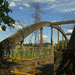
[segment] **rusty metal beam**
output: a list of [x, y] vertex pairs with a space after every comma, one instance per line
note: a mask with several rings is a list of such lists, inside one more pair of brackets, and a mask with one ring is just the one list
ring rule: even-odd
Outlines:
[[51, 27], [51, 54], [53, 57], [53, 27]]
[[59, 48], [59, 29], [58, 31], [58, 50]]
[[62, 50], [64, 47], [64, 38], [62, 34]]
[[[42, 23], [42, 22], [41, 23], [32, 24], [32, 25], [30, 25], [30, 27], [27, 26], [27, 27], [23, 28], [22, 30], [19, 31], [2, 41], [0, 44], [3, 46], [3, 48], [6, 48], [6, 49], [11, 49], [11, 50], [14, 48], [15, 48], [16, 45], [34, 31], [42, 27], [45, 27], [45, 26], [50, 26], [50, 22], [44, 22]], [[65, 32], [58, 26], [57, 25], [51, 25], [51, 27], [58, 29], [64, 36], [67, 42], [68, 41], [66, 36], [65, 36]], [[68, 42], [67, 43], [68, 43]]]
[[71, 35], [73, 33], [67, 33], [64, 35]]
[[42, 36], [43, 28], [40, 28], [40, 48], [42, 51], [42, 38], [43, 40]]
[[70, 21], [65, 21], [55, 22], [51, 22], [51, 25], [57, 25], [68, 24], [75, 23], [75, 20], [68, 20]]
[[23, 57], [23, 46], [24, 40], [22, 40], [21, 42], [21, 46], [20, 55], [22, 59]]

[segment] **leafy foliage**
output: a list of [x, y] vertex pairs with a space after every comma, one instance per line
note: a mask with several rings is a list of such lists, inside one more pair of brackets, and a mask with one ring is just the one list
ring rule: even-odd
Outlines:
[[8, 14], [10, 12], [12, 12], [12, 10], [7, 7], [9, 7], [9, 3], [5, 0], [0, 0], [0, 23], [2, 30], [6, 31], [4, 30], [6, 30], [6, 25], [12, 27], [14, 26], [10, 25], [11, 24], [15, 22]]
[[[66, 41], [64, 40], [63, 39], [64, 43], [63, 45], [62, 40], [60, 40], [59, 43], [59, 47], [60, 51], [62, 48], [62, 44], [64, 49], [66, 46]], [[57, 48], [58, 44], [56, 44], [56, 49], [58, 49], [58, 46]]]

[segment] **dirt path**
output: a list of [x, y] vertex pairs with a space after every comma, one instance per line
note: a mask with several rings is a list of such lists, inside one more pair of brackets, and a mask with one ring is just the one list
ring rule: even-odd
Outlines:
[[[53, 75], [53, 69], [54, 67], [53, 62], [49, 61], [50, 62], [42, 63], [41, 64], [36, 66], [35, 69], [35, 75]], [[27, 68], [23, 68], [22, 67], [21, 72], [33, 73], [33, 67], [31, 66]]]
[[[53, 75], [53, 68], [54, 68], [53, 61], [49, 60], [49, 59], [38, 59], [38, 60], [34, 60], [35, 64], [36, 67], [35, 67], [35, 75]], [[6, 68], [6, 71], [8, 68], [9, 70], [17, 71], [18, 72], [30, 73], [30, 74], [33, 74], [33, 66], [32, 66], [33, 64], [31, 65], [27, 65], [26, 62], [18, 62], [18, 64], [17, 63], [10, 64], [10, 65], [9, 64], [4, 66], [4, 70]], [[6, 72], [2, 74], [1, 72], [0, 75], [21, 75], [21, 74], [12, 74], [12, 73], [6, 73]], [[46, 60], [46, 61], [45, 61]], [[28, 63], [28, 62], [27, 62]], [[30, 64], [30, 63], [29, 64]], [[9, 66], [8, 66], [9, 65]]]

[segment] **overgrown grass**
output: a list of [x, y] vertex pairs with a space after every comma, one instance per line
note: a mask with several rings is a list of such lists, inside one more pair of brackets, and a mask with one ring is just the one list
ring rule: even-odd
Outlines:
[[[29, 50], [27, 51], [23, 51], [23, 58], [29, 59], [30, 58], [39, 58], [40, 57], [40, 53], [39, 50], [31, 51], [33, 50]], [[50, 55], [50, 50], [48, 49], [44, 49], [42, 52], [41, 58], [42, 57], [43, 58], [51, 56]], [[21, 57], [20, 54], [20, 50], [16, 51], [18, 52], [13, 52], [13, 57], [16, 58], [20, 58]]]

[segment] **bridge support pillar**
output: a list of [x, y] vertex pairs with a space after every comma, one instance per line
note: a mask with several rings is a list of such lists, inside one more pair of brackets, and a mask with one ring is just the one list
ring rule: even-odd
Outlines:
[[64, 38], [62, 34], [62, 50], [64, 47]]
[[53, 27], [51, 27], [51, 54], [53, 57], [54, 52], [53, 54]]
[[20, 53], [22, 59], [23, 57], [23, 39], [21, 42], [21, 50]]
[[42, 55], [42, 48], [43, 50], [42, 45], [42, 38], [43, 40], [42, 36], [43, 32], [43, 28], [40, 28], [40, 59]]
[[42, 39], [43, 28], [41, 28], [40, 31], [40, 48], [42, 51], [42, 41], [43, 37]]
[[58, 51], [59, 49], [59, 29], [58, 31]]
[[[9, 48], [7, 52], [5, 49], [3, 57], [10, 58], [14, 57], [13, 56], [13, 52], [11, 51], [14, 51], [10, 49]], [[12, 59], [6, 59], [4, 60], [2, 61], [4, 62], [12, 62]]]

